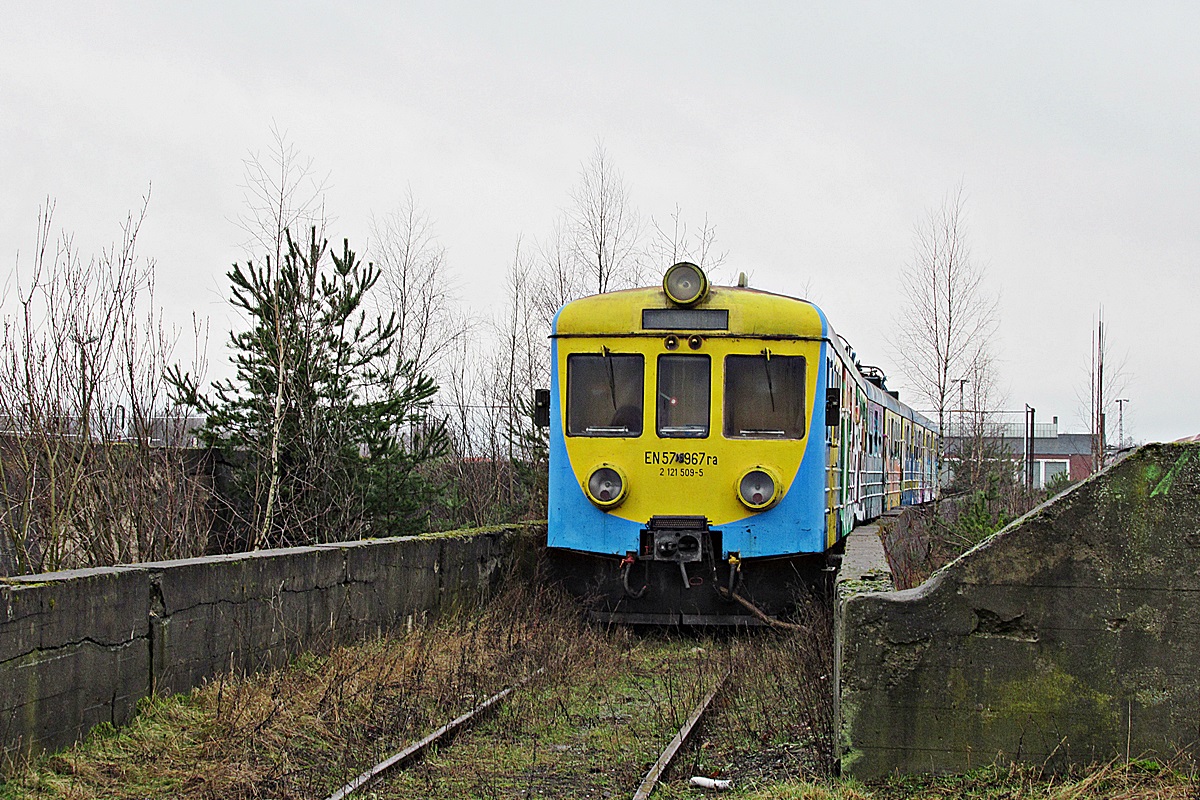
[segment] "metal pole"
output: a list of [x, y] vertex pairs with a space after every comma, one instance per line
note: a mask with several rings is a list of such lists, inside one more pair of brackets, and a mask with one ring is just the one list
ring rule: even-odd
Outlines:
[[1096, 395], [1097, 399], [1096, 412], [1097, 459], [1096, 470], [1101, 469], [1104, 465], [1106, 445], [1105, 438], [1104, 367], [1105, 345], [1102, 313], [1098, 323], [1097, 346], [1097, 358]]
[[1031, 492], [1034, 487], [1034, 479], [1033, 472], [1034, 462], [1035, 408], [1026, 403], [1026, 481], [1027, 487]]
[[960, 396], [958, 420], [959, 427], [957, 433], [959, 437], [963, 437], [963, 419], [965, 410], [964, 393], [965, 384], [970, 380], [965, 378], [960, 378], [953, 381], [958, 384]]
[[1120, 449], [1125, 446], [1125, 442], [1123, 434], [1123, 414], [1124, 404], [1129, 402], [1129, 398], [1119, 398], [1114, 401], [1118, 404], [1119, 409], [1118, 426], [1118, 437], [1117, 448]]

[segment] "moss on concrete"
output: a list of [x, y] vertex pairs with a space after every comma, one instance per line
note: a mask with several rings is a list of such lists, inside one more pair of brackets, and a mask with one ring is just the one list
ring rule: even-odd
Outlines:
[[418, 535], [412, 538], [425, 540], [448, 539], [468, 539], [483, 535], [512, 532], [522, 535], [535, 535], [539, 533], [544, 533], [545, 520], [516, 523], [510, 523], [447, 531], [432, 532]]
[[1113, 696], [1097, 690], [1064, 670], [1061, 665], [1052, 660], [1042, 660], [1033, 672], [1021, 674], [1014, 679], [997, 681], [985, 687], [994, 698], [987, 706], [991, 724], [1015, 725], [1023, 729], [1033, 717], [1049, 720], [1061, 736], [1070, 740], [1089, 737], [1092, 731], [1109, 729], [1119, 724], [1120, 718]]

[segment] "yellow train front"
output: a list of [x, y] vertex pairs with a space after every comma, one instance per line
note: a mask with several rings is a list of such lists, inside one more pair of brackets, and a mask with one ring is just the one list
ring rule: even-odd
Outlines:
[[848, 349], [831, 330], [821, 310], [807, 301], [739, 287], [711, 287], [699, 267], [685, 262], [668, 269], [662, 286], [601, 294], [567, 304], [556, 316], [552, 338], [548, 547], [554, 568], [598, 616], [624, 622], [700, 624], [754, 622], [749, 606], [770, 614], [785, 611], [798, 588], [818, 578], [826, 558], [856, 523], [900, 503], [931, 498], [934, 474], [929, 452], [887, 441], [889, 423], [927, 432], [928, 424], [860, 374]]

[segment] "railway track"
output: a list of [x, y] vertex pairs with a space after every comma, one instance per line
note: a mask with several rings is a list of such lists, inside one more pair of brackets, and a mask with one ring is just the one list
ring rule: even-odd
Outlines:
[[588, 663], [561, 664], [535, 671], [415, 741], [400, 746], [326, 796], [328, 800], [355, 800], [359, 798], [510, 796], [648, 798], [720, 706], [719, 699], [730, 683], [729, 646], [678, 638], [643, 639], [623, 633], [611, 634], [615, 650]]
[[[827, 606], [817, 599], [786, 629], [760, 628], [750, 634], [727, 632], [714, 638], [581, 624], [573, 606], [555, 617], [531, 605], [516, 604], [519, 616], [502, 615], [497, 623], [455, 622], [460, 643], [431, 634], [407, 657], [411, 663], [427, 646], [440, 649], [421, 669], [405, 668], [388, 703], [390, 724], [373, 726], [371, 737], [327, 761], [325, 775], [313, 772], [311, 790], [298, 796], [343, 800], [424, 797], [433, 800], [464, 797], [651, 798], [666, 781], [670, 797], [686, 791], [690, 779], [712, 788], [729, 780], [746, 789], [800, 776], [808, 779], [829, 773], [832, 755], [831, 620]], [[464, 647], [472, 656], [455, 655]]]
[[680, 750], [687, 745], [708, 714], [720, 692], [725, 688], [729, 677], [727, 673], [696, 707], [648, 772], [633, 796], [633, 800], [648, 800], [661, 779], [673, 763]]
[[457, 717], [416, 742], [389, 756], [356, 777], [329, 796], [326, 800], [344, 800], [360, 790], [368, 787], [392, 771], [403, 768], [424, 757], [432, 748], [450, 744], [459, 732], [475, 723], [493, 710], [510, 695], [521, 688], [534, 678], [544, 673], [544, 668], [539, 668], [530, 676], [492, 696], [468, 712]]

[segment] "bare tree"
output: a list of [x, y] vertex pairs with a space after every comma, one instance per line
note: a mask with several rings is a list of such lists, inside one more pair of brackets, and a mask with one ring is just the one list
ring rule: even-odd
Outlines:
[[185, 421], [170, 402], [163, 377], [179, 335], [166, 327], [153, 298], [154, 263], [137, 257], [136, 243], [148, 206], [148, 195], [139, 213], [127, 216], [120, 243], [88, 259], [82, 257], [69, 234], [63, 233], [51, 250], [53, 206], [49, 203], [40, 215], [34, 258], [27, 274], [17, 267], [17, 314], [4, 318], [0, 366], [0, 498], [1, 560], [6, 571], [31, 572], [203, 554], [211, 524], [207, 506], [209, 494], [197, 455], [175, 446], [171, 439], [185, 429]]
[[954, 445], [947, 448], [947, 455], [957, 464], [954, 483], [960, 488], [974, 490], [985, 488], [989, 477], [998, 471], [996, 467], [1009, 464], [1011, 456], [1006, 449], [1003, 437], [1003, 428], [999, 420], [997, 411], [1003, 403], [1003, 397], [997, 382], [994, 361], [989, 349], [981, 346], [974, 354], [962, 377], [955, 379], [954, 383], [958, 389], [957, 410], [957, 425], [951, 419], [946, 426]]
[[928, 402], [937, 418], [943, 456], [948, 416], [955, 379], [966, 377], [974, 370], [991, 367], [990, 344], [998, 323], [998, 298], [986, 285], [984, 268], [972, 258], [966, 234], [963, 190], [959, 189], [915, 228], [915, 256], [901, 274], [902, 292], [906, 302], [897, 319], [896, 357], [918, 395]]
[[569, 191], [572, 203], [555, 222], [550, 233], [536, 248], [536, 256], [529, 277], [534, 309], [544, 329], [548, 329], [557, 310], [568, 302], [588, 295], [637, 286], [644, 282], [643, 262], [646, 258], [645, 227], [637, 210], [632, 204], [628, 187], [601, 143], [597, 144], [590, 158], [582, 163], [578, 183]]
[[548, 330], [558, 309], [567, 303], [592, 293], [586, 276], [577, 264], [575, 244], [566, 217], [560, 217], [554, 224], [548, 237], [537, 246], [536, 266], [530, 279], [534, 289], [533, 302], [543, 327]]
[[329, 176], [319, 177], [315, 174], [313, 158], [304, 155], [288, 137], [286, 132], [272, 124], [271, 133], [272, 141], [266, 155], [251, 153], [244, 159], [243, 208], [235, 223], [249, 236], [243, 246], [249, 258], [271, 257], [277, 265], [287, 252], [286, 234], [288, 230], [298, 233], [314, 226], [323, 237], [326, 223], [324, 199]]
[[647, 251], [649, 261], [663, 268], [684, 260], [693, 262], [711, 274], [725, 263], [728, 253], [715, 251], [716, 229], [706, 215], [699, 229], [691, 229], [683, 218], [681, 208], [677, 205], [669, 217], [671, 223], [665, 226], [652, 217], [654, 234]]
[[629, 191], [621, 174], [609, 157], [602, 143], [597, 142], [593, 153], [580, 172], [579, 182], [571, 191], [572, 206], [568, 213], [573, 238], [572, 242], [574, 259], [584, 276], [589, 293], [602, 293], [639, 284], [643, 273], [641, 258], [644, 227], [640, 215], [630, 200]]
[[451, 348], [468, 333], [470, 323], [458, 310], [455, 287], [449, 276], [445, 250], [437, 240], [428, 214], [408, 190], [395, 210], [371, 222], [371, 255], [382, 276], [376, 292], [375, 305], [382, 315], [395, 314], [398, 329], [393, 357], [413, 362], [413, 373], [444, 377], [443, 362]]
[[446, 515], [463, 524], [480, 525], [544, 514], [546, 440], [543, 432], [533, 427], [531, 406], [534, 388], [547, 385], [549, 366], [541, 299], [536, 289], [536, 265], [518, 241], [507, 275], [507, 303], [487, 324], [487, 348], [463, 339], [455, 342], [444, 396], [453, 443], [453, 457], [448, 464], [448, 482], [453, 486], [453, 506]]

